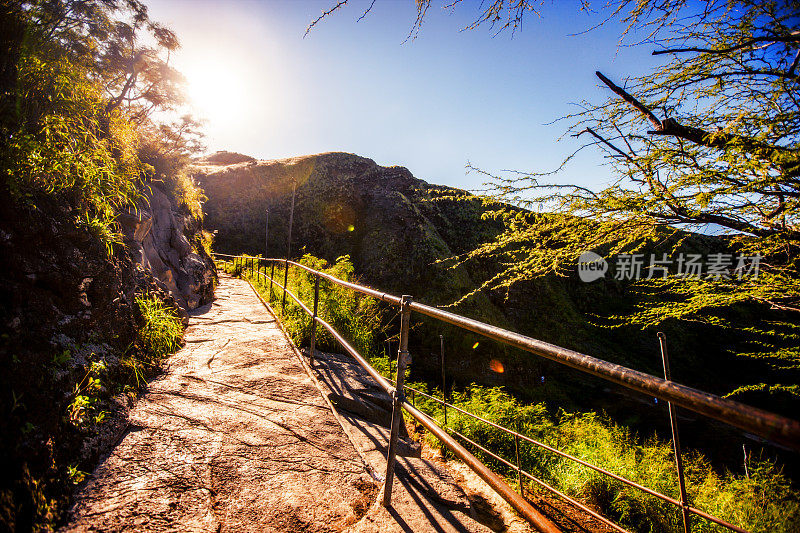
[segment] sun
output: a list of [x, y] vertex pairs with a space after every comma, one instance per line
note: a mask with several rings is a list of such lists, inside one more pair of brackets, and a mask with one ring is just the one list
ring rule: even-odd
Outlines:
[[234, 59], [223, 60], [219, 57], [210, 57], [201, 61], [185, 64], [181, 69], [186, 79], [186, 90], [189, 102], [196, 114], [213, 125], [223, 127], [236, 125], [244, 121], [248, 103], [249, 94], [252, 90], [252, 80], [247, 68]]

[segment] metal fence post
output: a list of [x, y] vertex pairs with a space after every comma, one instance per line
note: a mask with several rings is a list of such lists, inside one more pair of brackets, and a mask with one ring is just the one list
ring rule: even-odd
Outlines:
[[288, 262], [291, 255], [291, 250], [292, 232], [294, 213], [296, 190], [296, 181], [293, 177], [292, 184], [293, 184], [291, 205], [287, 241], [287, 246], [284, 279], [284, 288], [282, 302], [282, 311], [285, 310], [286, 295], [288, 276]]
[[271, 261], [270, 282], [269, 291], [270, 297], [270, 301], [272, 300], [273, 296], [273, 280], [274, 276], [275, 262]]
[[314, 297], [313, 312], [311, 329], [310, 350], [310, 356], [313, 360], [315, 351], [316, 322], [318, 311], [319, 290], [319, 286], [320, 280], [319, 274], [315, 274]]
[[446, 389], [445, 366], [445, 360], [443, 339], [443, 335], [439, 335], [440, 339], [441, 370], [442, 374], [442, 394], [444, 417], [444, 424], [445, 430], [447, 427], [447, 398]]
[[516, 461], [518, 476], [518, 482], [520, 495], [524, 496], [524, 490], [522, 473], [520, 457], [520, 445], [518, 432], [514, 434], [515, 441], [515, 445]]
[[401, 301], [401, 322], [396, 381], [396, 386], [393, 396], [393, 408], [391, 422], [391, 430], [387, 454], [387, 466], [384, 489], [383, 507], [390, 507], [392, 486], [394, 476], [395, 458], [400, 425], [402, 421], [402, 405], [404, 398], [404, 387], [405, 371], [411, 358], [408, 352], [408, 343], [412, 297], [408, 295], [403, 295]]
[[745, 474], [747, 479], [750, 479], [749, 471], [748, 466], [748, 457], [745, 444], [743, 442], [742, 446], [744, 457], [744, 468]]
[[285, 262], [285, 267], [283, 285], [282, 307], [282, 311], [285, 310], [286, 298], [286, 294], [288, 275], [288, 259], [286, 259]]
[[[687, 533], [690, 531], [690, 526], [688, 504], [685, 485], [680, 443], [675, 408], [671, 402], [667, 402], [668, 406], [674, 449], [680, 496], [681, 507], [684, 530]], [[665, 380], [671, 381], [671, 374], [669, 364], [668, 353], [666, 343], [666, 335], [662, 332], [658, 332], [657, 336], [660, 344]]]

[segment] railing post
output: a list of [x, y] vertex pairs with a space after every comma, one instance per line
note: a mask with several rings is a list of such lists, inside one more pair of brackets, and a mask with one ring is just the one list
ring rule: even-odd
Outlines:
[[286, 310], [285, 309], [286, 298], [286, 294], [288, 275], [288, 259], [286, 259], [285, 262], [285, 267], [283, 285], [282, 307], [282, 311]]
[[522, 473], [520, 457], [520, 449], [519, 434], [515, 432], [514, 436], [515, 440], [515, 445], [516, 461], [518, 476], [519, 493], [524, 497], [524, 490]]
[[275, 262], [271, 261], [270, 282], [269, 290], [270, 298], [269, 297], [271, 303], [273, 296], [273, 280], [274, 276]]
[[396, 381], [396, 386], [393, 396], [393, 408], [391, 422], [391, 430], [387, 454], [387, 466], [384, 489], [383, 506], [388, 508], [391, 504], [391, 496], [394, 473], [396, 449], [400, 425], [402, 421], [402, 405], [404, 398], [404, 387], [405, 371], [411, 358], [408, 352], [408, 343], [412, 297], [404, 294], [401, 301], [401, 322]]
[[310, 352], [310, 358], [314, 359], [315, 347], [316, 327], [317, 323], [316, 322], [318, 311], [319, 287], [320, 279], [319, 274], [315, 274], [314, 297], [313, 312], [311, 329]]
[[[688, 504], [685, 486], [684, 475], [681, 453], [681, 449], [675, 409], [671, 402], [667, 402], [671, 427], [678, 480], [683, 524], [685, 533], [690, 532], [690, 526]], [[665, 380], [671, 381], [671, 374], [669, 364], [668, 353], [666, 343], [666, 335], [662, 332], [658, 332], [657, 336], [660, 344]]]
[[440, 339], [441, 370], [442, 374], [442, 394], [444, 417], [444, 424], [445, 430], [447, 427], [447, 398], [446, 389], [445, 366], [445, 360], [443, 339], [443, 335], [439, 335]]
[[747, 479], [750, 479], [750, 476], [748, 466], [748, 458], [745, 444], [743, 442], [742, 446], [744, 458], [744, 468], [745, 474]]

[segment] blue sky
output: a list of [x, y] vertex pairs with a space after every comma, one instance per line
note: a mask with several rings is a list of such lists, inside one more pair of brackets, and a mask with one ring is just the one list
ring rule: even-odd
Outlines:
[[[581, 35], [573, 35], [597, 23], [599, 16], [580, 12], [575, 1], [557, 0], [545, 6], [540, 17], [531, 14], [520, 32], [496, 35], [488, 27], [470, 31], [460, 31], [476, 17], [478, 2], [465, 1], [453, 12], [432, 6], [416, 39], [404, 42], [417, 14], [413, 0], [378, 0], [369, 15], [357, 22], [370, 0], [355, 0], [323, 21], [304, 38], [306, 26], [336, 1], [256, 1], [150, 0], [151, 16], [175, 29], [183, 45], [174, 62], [186, 75], [197, 112], [206, 117], [209, 150], [227, 149], [266, 159], [330, 151], [347, 151], [371, 158], [380, 164], [407, 166], [415, 176], [430, 182], [470, 189], [479, 188], [484, 179], [476, 174], [464, 175], [467, 162], [493, 173], [507, 168], [526, 171], [549, 171], [578, 146], [574, 139], [559, 140], [567, 124], [545, 125], [577, 108], [570, 104], [584, 100], [601, 101], [608, 91], [600, 88], [593, 72], [598, 69], [619, 83], [654, 66], [649, 47], [618, 48], [620, 26], [612, 24]], [[587, 151], [554, 179], [598, 188], [612, 179], [598, 151]]]

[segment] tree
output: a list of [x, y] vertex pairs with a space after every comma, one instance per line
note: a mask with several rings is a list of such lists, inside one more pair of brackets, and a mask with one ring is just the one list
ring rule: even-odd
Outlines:
[[169, 64], [170, 56], [180, 45], [174, 32], [149, 18], [147, 7], [138, 0], [45, 0], [25, 3], [27, 13], [32, 26], [37, 29], [42, 45], [57, 46], [73, 62], [79, 63], [93, 73], [93, 78], [101, 84], [106, 95], [106, 113], [125, 106], [133, 121], [141, 122], [157, 109], [161, 111], [172, 110], [184, 102], [181, 87], [184, 77]]
[[[694, 232], [718, 234], [733, 262], [727, 276], [678, 281], [673, 270], [667, 279], [647, 280], [633, 286], [646, 291], [672, 290], [685, 297], [666, 306], [654, 301], [633, 318], [651, 326], [669, 317], [704, 320], [703, 311], [744, 301], [762, 301], [777, 309], [800, 312], [800, 225], [800, 113], [800, 5], [789, 0], [706, 0], [697, 4], [683, 0], [618, 0], [604, 6], [605, 20], [620, 19], [628, 26], [621, 43], [650, 49], [665, 62], [651, 73], [630, 78], [623, 84], [597, 72], [598, 79], [609, 91], [609, 98], [602, 103], [583, 102], [579, 113], [563, 118], [571, 123], [567, 133], [587, 141], [578, 151], [591, 147], [602, 151], [618, 179], [614, 185], [600, 191], [548, 181], [576, 154], [569, 156], [555, 172], [516, 172], [498, 176], [469, 166], [489, 177], [489, 200], [498, 206], [492, 215], [505, 222], [505, 230], [496, 240], [455, 259], [458, 266], [471, 260], [495, 258], [506, 266], [479, 289], [498, 289], [547, 274], [567, 275], [575, 272], [575, 261], [583, 250], [597, 250], [607, 257], [621, 253], [633, 253], [666, 241], [674, 254]], [[519, 31], [526, 16], [539, 10], [543, 2], [496, 0], [481, 5], [469, 30], [486, 24], [499, 31]], [[742, 280], [735, 270], [737, 257], [759, 258], [760, 275]], [[416, 0], [418, 16], [411, 33], [418, 30], [432, 0]], [[507, 205], [530, 208], [527, 214]], [[445, 7], [464, 7], [458, 0]], [[329, 13], [344, 6], [347, 1], [338, 3]], [[631, 35], [645, 35], [633, 42]]]
[[2, 53], [3, 97], [0, 130], [3, 142], [0, 148], [6, 186], [14, 199], [23, 201], [42, 194], [57, 196], [71, 204], [78, 222], [96, 232], [109, 247], [118, 240], [114, 221], [121, 210], [131, 208], [139, 200], [149, 178], [173, 178], [181, 183], [180, 190], [196, 198], [197, 192], [178, 172], [188, 161], [188, 155], [202, 148], [200, 124], [187, 114], [171, 121], [170, 117], [183, 106], [182, 75], [169, 65], [170, 54], [179, 46], [175, 33], [150, 19], [145, 5], [137, 0], [41, 0], [3, 6], [3, 26], [12, 30], [3, 35], [7, 45]]
[[[685, 298], [676, 305], [653, 304], [636, 317], [649, 326], [669, 317], [700, 319], [708, 309], [748, 300], [763, 301], [780, 310], [799, 311], [800, 293], [798, 251], [800, 244], [800, 172], [798, 95], [800, 50], [799, 9], [795, 3], [778, 1], [706, 1], [697, 9], [682, 0], [662, 2], [620, 2], [614, 13], [623, 13], [629, 29], [648, 36], [636, 44], [654, 47], [653, 54], [667, 59], [655, 72], [630, 79], [624, 88], [597, 71], [598, 78], [611, 92], [608, 100], [600, 104], [583, 102], [583, 111], [572, 116], [571, 134], [602, 150], [619, 179], [613, 186], [598, 192], [575, 186], [543, 183], [542, 178], [552, 173], [516, 174], [493, 179], [495, 197], [562, 216], [533, 216], [534, 225], [515, 222], [516, 214], [500, 208], [495, 215], [507, 221], [507, 231], [495, 242], [469, 255], [474, 258], [497, 254], [522, 258], [526, 268], [511, 267], [485, 286], [505, 286], [520, 280], [572, 267], [581, 249], [603, 250], [607, 254], [636, 251], [647, 244], [664, 241], [667, 235], [688, 236], [686, 232], [715, 230], [734, 254], [762, 257], [760, 276], [751, 279], [725, 278], [648, 280], [639, 284], [642, 289], [679, 291]], [[557, 260], [540, 261], [540, 254], [552, 254], [553, 235], [559, 242]], [[522, 251], [509, 249], [509, 244], [539, 242]], [[683, 238], [673, 239], [673, 253], [683, 242]], [[575, 229], [575, 225], [592, 228], [588, 231]]]

